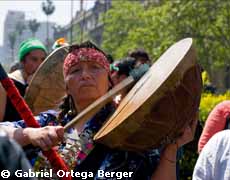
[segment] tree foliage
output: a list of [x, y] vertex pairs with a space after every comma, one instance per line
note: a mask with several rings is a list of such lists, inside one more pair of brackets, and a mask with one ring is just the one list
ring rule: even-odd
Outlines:
[[47, 15], [45, 16], [51, 16], [49, 15], [53, 14], [54, 10], [55, 12], [55, 7], [52, 0], [47, 0], [43, 2], [42, 3], [42, 8], [43, 12]]
[[115, 2], [112, 4], [112, 8], [105, 14], [105, 27], [103, 37], [103, 48], [113, 54], [116, 58], [120, 58], [126, 55], [128, 51], [138, 47], [144, 48], [149, 52], [153, 59], [157, 59], [167, 48], [175, 42], [183, 38], [188, 37], [194, 38], [196, 48], [198, 53], [199, 61], [212, 77], [213, 70], [230, 64], [230, 54], [228, 53], [230, 48], [230, 13], [229, 9], [230, 5], [230, 1], [212, 0], [201, 1], [193, 0], [176, 0], [172, 1], [162, 1], [158, 4], [150, 3], [145, 6], [137, 1], [124, 1], [123, 3]]
[[[88, 32], [84, 31], [85, 27], [85, 25], [83, 23], [84, 19], [81, 23], [83, 24], [75, 24], [73, 27], [73, 43], [81, 43], [85, 41], [87, 39], [91, 40], [91, 39]], [[70, 42], [70, 39], [69, 40]]]
[[[175, 0], [171, 1], [165, 0], [161, 0], [160, 3], [151, 3], [152, 1], [144, 5], [137, 1], [131, 1], [127, 0], [120, 3], [113, 0], [112, 8], [105, 13], [104, 24], [103, 42], [102, 46], [104, 50], [113, 55], [117, 59], [121, 58], [127, 55], [128, 52], [136, 48], [143, 48], [149, 53], [151, 58], [155, 60], [171, 45], [182, 38], [191, 37], [194, 39], [194, 43], [198, 56], [198, 61], [208, 73], [210, 76], [211, 80], [217, 75], [216, 72], [222, 68], [229, 67], [230, 61], [230, 1], [216, 0]], [[186, 154], [180, 162], [181, 168], [181, 175], [180, 179], [191, 179], [191, 177], [197, 156], [196, 151], [196, 146], [191, 152], [185, 148], [184, 154]], [[205, 111], [204, 107], [201, 108]]]
[[54, 13], [55, 9], [55, 7], [52, 0], [47, 0], [43, 2], [42, 3], [42, 10], [45, 14], [47, 17], [46, 31], [47, 35], [46, 43], [48, 51], [49, 51], [50, 42], [49, 37], [49, 21], [48, 19], [50, 15]]
[[19, 21], [18, 21], [15, 28], [18, 35], [18, 39], [20, 43], [22, 36], [23, 32], [26, 28], [25, 24], [23, 23], [25, 22]]
[[33, 20], [29, 20], [29, 24], [28, 24], [30, 31], [31, 29], [32, 35], [34, 38], [36, 33], [37, 32], [40, 25], [39, 21], [38, 23], [36, 19], [31, 19]]
[[130, 43], [129, 41], [130, 37], [128, 37], [130, 33], [133, 33], [137, 27], [141, 25], [141, 13], [145, 12], [144, 11], [144, 8], [139, 3], [135, 1], [133, 2], [129, 2], [125, 1], [121, 3], [114, 1], [113, 5], [111, 6], [114, 7], [105, 14], [105, 18], [103, 18], [105, 27], [103, 35], [103, 48], [107, 50], [109, 53], [114, 55], [115, 57], [120, 58], [125, 55], [125, 54], [129, 48], [132, 49], [136, 47], [137, 46], [136, 42]]
[[25, 24], [23, 22], [19, 21], [16, 25], [16, 29], [17, 31], [19, 36], [21, 36], [23, 32], [26, 28]]
[[14, 55], [15, 45], [17, 38], [17, 32], [10, 32], [8, 35], [9, 43], [11, 50], [12, 61], [14, 61]]

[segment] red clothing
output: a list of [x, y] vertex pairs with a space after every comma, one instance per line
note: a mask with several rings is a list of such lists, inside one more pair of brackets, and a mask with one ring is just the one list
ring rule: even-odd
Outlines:
[[227, 101], [224, 101], [215, 106], [215, 107], [211, 112], [206, 120], [204, 128], [199, 140], [198, 147], [198, 152], [202, 152], [201, 151], [210, 138], [216, 133], [222, 130], [224, 130], [226, 123], [226, 119], [230, 114], [230, 101], [226, 100]]

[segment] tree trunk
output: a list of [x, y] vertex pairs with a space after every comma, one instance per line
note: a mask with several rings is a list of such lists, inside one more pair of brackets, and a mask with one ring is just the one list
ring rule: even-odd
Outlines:
[[48, 14], [47, 16], [47, 37], [46, 42], [47, 40], [46, 45], [47, 43], [47, 49], [49, 53], [49, 23]]
[[12, 62], [14, 62], [14, 48], [11, 49], [12, 55]]

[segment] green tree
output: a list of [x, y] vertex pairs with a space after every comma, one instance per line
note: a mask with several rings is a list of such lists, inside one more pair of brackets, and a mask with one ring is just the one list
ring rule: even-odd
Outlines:
[[230, 34], [228, 33], [230, 29], [230, 10], [229, 12], [230, 2], [228, 1], [222, 1], [218, 0], [208, 1], [198, 1], [194, 0], [186, 1], [181, 0], [179, 1], [171, 1], [172, 15], [175, 19], [175, 27], [177, 38], [188, 36], [193, 37], [196, 41], [196, 45], [199, 59], [204, 68], [207, 69], [210, 75], [214, 77], [214, 70], [225, 66], [225, 65], [230, 63], [229, 53], [230, 43]]
[[34, 38], [36, 33], [37, 32], [40, 25], [39, 21], [38, 23], [36, 19], [31, 19], [33, 20], [29, 20], [29, 25], [28, 23], [29, 27], [30, 31], [31, 29], [32, 35]]
[[[92, 40], [92, 38], [90, 37], [88, 32], [84, 32], [80, 29], [82, 29], [80, 24], [75, 24], [73, 27], [73, 36], [72, 43], [80, 43], [87, 39], [90, 40]], [[69, 40], [70, 42], [70, 37]]]
[[12, 32], [8, 34], [9, 43], [11, 50], [12, 63], [14, 60], [14, 56], [15, 52], [14, 54], [16, 40], [17, 38], [17, 32]]
[[230, 56], [229, 52], [230, 48], [230, 13], [229, 9], [230, 5], [230, 1], [210, 0], [203, 1], [191, 0], [175, 0], [173, 1], [162, 1], [158, 5], [150, 2], [145, 6], [136, 1], [126, 1], [123, 3], [114, 2], [111, 9], [105, 14], [104, 24], [103, 43], [102, 47], [109, 52], [113, 54], [116, 58], [120, 58], [126, 55], [129, 50], [138, 47], [145, 48], [150, 54], [153, 59], [157, 59], [170, 45], [179, 40], [186, 37], [192, 37], [194, 40], [198, 55], [200, 64], [208, 71], [212, 80], [216, 75], [215, 71], [230, 65]]
[[24, 31], [26, 27], [24, 23], [20, 21], [21, 22], [17, 22], [16, 26], [16, 30], [19, 36], [19, 43], [21, 41], [21, 37], [23, 33], [23, 31]]
[[45, 14], [46, 14], [47, 18], [47, 48], [49, 48], [49, 16], [54, 13], [55, 9], [55, 7], [52, 0], [45, 0], [47, 1], [42, 2], [42, 9]]
[[116, 58], [120, 58], [124, 56], [129, 48], [131, 49], [136, 47], [138, 45], [137, 44], [130, 42], [129, 44], [129, 39], [128, 37], [129, 33], [136, 30], [136, 28], [142, 24], [141, 15], [144, 11], [144, 7], [140, 5], [140, 3], [135, 1], [133, 2], [125, 1], [121, 3], [119, 2], [114, 1], [112, 5], [112, 8], [105, 14], [103, 19], [104, 23], [104, 27], [105, 27], [103, 35], [103, 42], [102, 47], [105, 49]]
[[69, 42], [68, 35], [69, 34], [65, 34], [64, 37], [62, 32], [64, 31], [64, 28], [61, 26], [56, 24], [52, 26], [53, 32], [53, 36], [54, 40], [59, 39], [61, 37], [65, 38], [67, 41], [68, 42]]
[[126, 55], [128, 51], [132, 50], [139, 47], [145, 48], [150, 54], [152, 56], [156, 58], [164, 50], [172, 43], [175, 38], [169, 33], [169, 29], [165, 31], [165, 27], [169, 25], [168, 24], [172, 18], [167, 12], [171, 10], [168, 4], [166, 4], [159, 6], [155, 6], [155, 4], [150, 4], [149, 6], [145, 7], [137, 1], [126, 1], [123, 3], [113, 3], [112, 7], [113, 8], [106, 13], [105, 24], [103, 36], [104, 41], [102, 46], [108, 51], [113, 54], [116, 58], [120, 58]]

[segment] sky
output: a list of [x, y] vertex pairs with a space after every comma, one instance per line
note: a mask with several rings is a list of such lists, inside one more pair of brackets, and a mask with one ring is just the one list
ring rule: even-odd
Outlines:
[[[41, 6], [41, 5], [44, 0], [0, 0], [0, 46], [2, 46], [3, 42], [3, 35], [4, 23], [6, 15], [8, 10], [11, 10], [24, 11], [26, 19], [36, 19], [39, 21], [46, 21], [46, 16], [43, 12]], [[53, 14], [49, 17], [50, 22], [54, 22], [58, 24], [59, 25], [66, 25], [70, 22], [71, 18], [71, 0], [53, 0], [55, 6], [55, 10]], [[95, 0], [84, 0], [83, 7], [84, 9], [88, 9], [92, 7], [94, 3]], [[80, 0], [73, 0], [73, 15], [75, 15], [76, 11], [80, 9]]]

